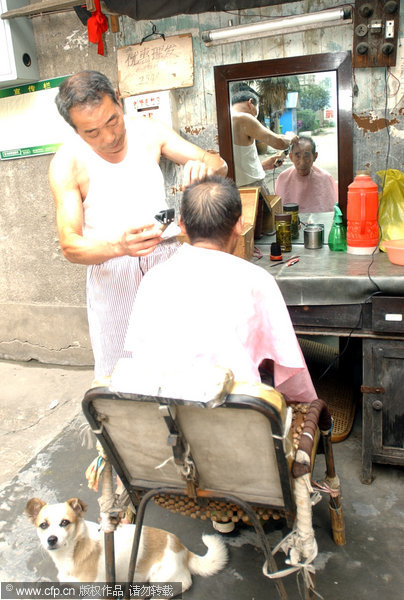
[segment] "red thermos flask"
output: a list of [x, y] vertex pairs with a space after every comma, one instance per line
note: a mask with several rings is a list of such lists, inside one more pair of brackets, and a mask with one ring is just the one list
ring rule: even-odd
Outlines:
[[368, 171], [358, 171], [353, 182], [348, 187], [347, 218], [347, 252], [353, 254], [372, 254], [377, 247], [379, 242], [379, 230], [377, 218], [378, 214], [378, 189], [377, 184], [372, 181]]

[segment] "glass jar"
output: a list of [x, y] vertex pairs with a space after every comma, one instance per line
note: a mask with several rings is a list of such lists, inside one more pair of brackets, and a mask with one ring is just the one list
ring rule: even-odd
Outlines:
[[299, 236], [299, 207], [297, 203], [288, 203], [283, 205], [283, 213], [291, 213], [291, 238], [296, 240]]
[[289, 252], [292, 250], [291, 235], [291, 217], [292, 217], [290, 213], [281, 213], [275, 215], [276, 241], [280, 246], [282, 252]]

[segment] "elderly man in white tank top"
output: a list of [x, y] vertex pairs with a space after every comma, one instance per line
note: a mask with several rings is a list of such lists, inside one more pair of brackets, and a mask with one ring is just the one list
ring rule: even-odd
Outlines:
[[49, 175], [51, 188], [56, 204], [58, 233], [63, 254], [70, 262], [88, 265], [87, 284], [87, 303], [90, 333], [95, 363], [95, 379], [109, 376], [119, 358], [124, 357], [124, 340], [133, 303], [142, 277], [151, 267], [167, 258], [177, 250], [176, 238], [162, 239], [162, 229], [152, 217], [166, 207], [163, 176], [159, 166], [160, 157], [164, 156], [184, 166], [184, 186], [210, 173], [227, 174], [227, 164], [218, 154], [207, 152], [189, 142], [161, 123], [141, 117], [126, 119], [119, 99], [112, 85], [104, 75], [95, 71], [83, 71], [62, 82], [56, 101], [59, 112], [77, 134], [59, 149], [51, 163]]

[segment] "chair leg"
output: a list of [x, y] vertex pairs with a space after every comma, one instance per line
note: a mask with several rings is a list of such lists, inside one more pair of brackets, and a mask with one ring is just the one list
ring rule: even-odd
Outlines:
[[[136, 515], [136, 526], [132, 546], [131, 554], [129, 564], [127, 582], [128, 587], [133, 582], [135, 571], [141, 534], [143, 523], [146, 506], [151, 499], [157, 494], [161, 492], [161, 488], [157, 488], [149, 491], [144, 495], [137, 508]], [[125, 593], [123, 598], [127, 598], [130, 596]]]
[[[182, 490], [167, 488], [157, 488], [149, 491], [143, 496], [137, 508], [136, 517], [136, 525], [129, 565], [127, 587], [124, 593], [124, 599], [129, 599], [129, 586], [133, 580], [135, 571], [140, 540], [146, 506], [151, 499], [156, 495], [161, 493], [182, 494]], [[226, 494], [223, 498], [239, 505], [248, 515], [257, 533], [267, 563], [275, 573], [278, 568], [270, 547], [268, 545], [264, 530], [259, 520], [254, 512], [249, 505], [238, 498], [234, 496]], [[274, 582], [281, 600], [289, 600], [282, 580], [275, 580]]]
[[104, 527], [104, 550], [105, 570], [106, 582], [109, 583], [114, 584], [116, 580], [115, 561], [114, 533], [117, 521], [113, 517], [109, 509], [113, 495], [112, 488], [113, 483], [112, 466], [109, 460], [106, 459], [103, 473], [102, 486], [102, 495], [99, 500], [102, 516], [103, 514], [102, 520], [105, 526]]
[[304, 600], [318, 600], [318, 594], [317, 596], [314, 590], [315, 590], [315, 574], [311, 574], [312, 584], [313, 584], [312, 588], [305, 586], [304, 595], [305, 593]]
[[[334, 497], [330, 496], [329, 507], [331, 524], [334, 542], [337, 545], [345, 545], [346, 541], [345, 532], [345, 526], [340, 499], [339, 493], [338, 496]], [[327, 479], [331, 481], [338, 479], [336, 474], [331, 437], [331, 430], [326, 433], [322, 433], [322, 439], [324, 448], [326, 467], [326, 473]]]
[[345, 545], [346, 541], [345, 532], [345, 526], [344, 519], [340, 502], [339, 497], [335, 498], [330, 498], [329, 507], [331, 526], [333, 534], [334, 543], [337, 545]]
[[104, 532], [104, 543], [105, 561], [105, 565], [106, 583], [114, 584], [116, 580], [115, 565], [114, 537], [114, 531]]
[[[245, 511], [254, 527], [257, 534], [266, 560], [272, 571], [276, 572], [278, 568], [276, 561], [269, 546], [261, 523], [252, 509], [247, 503], [234, 496], [227, 494], [223, 498], [240, 506]], [[278, 593], [281, 600], [289, 600], [283, 583], [281, 579], [275, 579], [274, 582], [277, 588]]]

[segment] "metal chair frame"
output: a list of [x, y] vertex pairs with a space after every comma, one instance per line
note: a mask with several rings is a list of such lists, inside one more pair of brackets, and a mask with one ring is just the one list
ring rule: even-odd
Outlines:
[[[197, 469], [192, 477], [184, 479], [183, 486], [169, 485], [158, 477], [158, 471], [154, 480], [138, 479], [132, 476], [108, 430], [108, 417], [104, 421], [104, 415], [97, 410], [97, 400], [112, 403], [119, 402], [158, 405], [167, 427], [167, 445], [171, 446], [174, 462], [178, 465], [183, 465], [185, 446], [189, 443], [192, 456], [192, 440], [188, 440], [176, 416], [176, 410], [189, 406], [195, 409], [211, 411], [212, 416], [216, 408], [210, 408], [202, 403], [166, 397], [152, 397], [141, 394], [112, 392], [109, 388], [92, 388], [85, 395], [82, 405], [86, 418], [127, 491], [132, 503], [136, 508], [136, 526], [128, 572], [128, 584], [133, 581], [145, 511], [148, 502], [158, 494], [173, 494], [177, 496], [191, 496], [201, 502], [211, 499], [218, 499], [237, 504], [247, 514], [257, 534], [268, 568], [272, 572], [277, 571], [277, 565], [262, 525], [251, 505], [260, 506], [260, 503], [251, 503], [235, 494], [216, 489], [204, 489], [199, 486]], [[256, 411], [269, 421], [272, 434], [271, 443], [274, 448], [282, 496], [282, 505], [261, 504], [263, 506], [281, 511], [285, 518], [288, 528], [292, 527], [296, 510], [293, 491], [291, 460], [286, 457], [284, 443], [284, 418], [276, 408], [261, 398], [241, 393], [229, 393], [219, 408], [224, 409], [249, 410]], [[328, 475], [335, 476], [330, 435], [322, 433]], [[113, 535], [106, 534], [106, 571], [113, 581], [114, 569], [110, 562], [114, 560]], [[274, 579], [279, 596], [283, 600], [287, 600], [286, 590], [281, 579]], [[312, 598], [310, 589], [305, 589], [306, 599]]]

